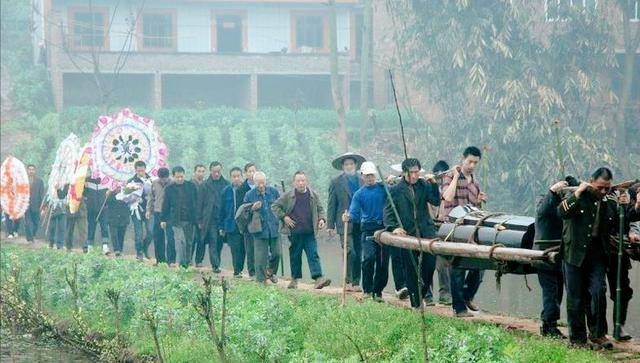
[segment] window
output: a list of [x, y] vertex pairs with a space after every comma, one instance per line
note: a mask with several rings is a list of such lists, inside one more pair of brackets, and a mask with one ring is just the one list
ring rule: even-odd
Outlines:
[[170, 11], [162, 11], [146, 12], [141, 15], [141, 20], [142, 37], [140, 47], [143, 50], [176, 50], [176, 34], [175, 11], [168, 10]]
[[211, 46], [213, 52], [242, 52], [247, 51], [247, 33], [246, 12], [242, 11], [215, 11], [212, 15], [212, 27]]
[[632, 21], [636, 22], [640, 21], [640, 0], [636, 0], [634, 1], [630, 1], [628, 2], [628, 6], [626, 10], [628, 12], [630, 21]]
[[73, 48], [79, 49], [102, 48], [108, 48], [107, 27], [108, 21], [107, 9], [86, 9], [71, 9], [69, 15], [69, 24], [71, 39], [71, 44]]
[[325, 15], [318, 13], [303, 13], [299, 14], [294, 14], [292, 18], [292, 50], [305, 53], [306, 52], [328, 51], [328, 19]]
[[597, 0], [545, 0], [545, 19], [547, 22], [562, 21], [568, 21], [569, 11], [581, 11], [594, 12], [597, 8]]

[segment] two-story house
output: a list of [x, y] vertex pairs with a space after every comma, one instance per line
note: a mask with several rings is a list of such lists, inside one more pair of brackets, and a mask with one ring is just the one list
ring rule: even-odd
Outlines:
[[[34, 7], [36, 38], [34, 42], [39, 48], [39, 60], [47, 63], [51, 75], [55, 104], [58, 110], [67, 106], [99, 103], [101, 90], [107, 91], [111, 103], [155, 108], [189, 106], [207, 107], [220, 105], [250, 109], [277, 106], [300, 107], [332, 107], [330, 74], [329, 31], [329, 8], [326, 1], [308, 0], [145, 0], [38, 0]], [[337, 46], [339, 53], [339, 72], [347, 105], [359, 102], [356, 90], [351, 94], [350, 89], [359, 90], [359, 58], [361, 35], [362, 10], [358, 0], [336, 0]]]

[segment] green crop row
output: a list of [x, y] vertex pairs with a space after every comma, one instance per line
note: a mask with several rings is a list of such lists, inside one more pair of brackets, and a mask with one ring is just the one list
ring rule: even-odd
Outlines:
[[[198, 273], [190, 270], [174, 271], [165, 266], [153, 267], [140, 264], [131, 260], [107, 258], [96, 253], [79, 255], [44, 249], [27, 249], [4, 243], [0, 252], [0, 273], [3, 290], [3, 317], [12, 316], [12, 310], [4, 305], [9, 287], [14, 286], [22, 302], [33, 310], [41, 309], [56, 326], [79, 326], [87, 336], [118, 340], [136, 360], [154, 360], [157, 350], [147, 323], [151, 314], [156, 322], [159, 347], [166, 362], [214, 362], [218, 359], [204, 320], [195, 309], [202, 290]], [[342, 309], [338, 298], [299, 291], [292, 292], [235, 279], [230, 284], [227, 297], [226, 333], [223, 338], [226, 354], [230, 361], [255, 362], [324, 361], [366, 361], [417, 362], [423, 359], [423, 347], [420, 336], [420, 315], [413, 311], [367, 300], [363, 302], [350, 299]], [[593, 352], [569, 349], [564, 343], [519, 333], [513, 334], [500, 327], [427, 314], [427, 344], [430, 361], [437, 362], [597, 362], [607, 360]], [[213, 287], [211, 301], [214, 317], [219, 325], [222, 288]], [[68, 283], [74, 265], [77, 269], [76, 295]], [[118, 311], [108, 296], [119, 295]], [[12, 324], [4, 318], [2, 324]]]

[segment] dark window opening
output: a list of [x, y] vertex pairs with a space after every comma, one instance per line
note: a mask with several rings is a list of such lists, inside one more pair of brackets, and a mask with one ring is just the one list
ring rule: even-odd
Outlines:
[[322, 16], [303, 15], [296, 17], [295, 27], [296, 25], [296, 42], [295, 46], [299, 49], [305, 47], [316, 49], [321, 49], [325, 47], [324, 40], [324, 20]]
[[217, 52], [243, 52], [243, 40], [242, 17], [238, 15], [220, 15], [216, 17]]

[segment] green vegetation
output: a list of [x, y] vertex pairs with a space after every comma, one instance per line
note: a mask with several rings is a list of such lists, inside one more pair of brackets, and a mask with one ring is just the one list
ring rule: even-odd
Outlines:
[[[140, 361], [153, 361], [157, 351], [148, 321], [155, 321], [160, 349], [165, 362], [195, 362], [216, 361], [218, 357], [204, 321], [195, 308], [204, 297], [198, 274], [192, 271], [172, 271], [165, 266], [149, 267], [127, 259], [110, 259], [97, 254], [79, 255], [45, 249], [33, 250], [3, 243], [0, 253], [3, 325], [18, 323], [32, 331], [51, 336], [53, 331], [30, 323], [41, 321], [23, 312], [43, 311], [47, 324], [68, 340], [84, 341], [85, 349], [99, 351], [105, 360], [120, 360], [126, 357]], [[234, 279], [229, 285], [225, 334], [222, 338], [226, 355], [230, 361], [258, 362], [263, 361], [391, 361], [398, 362], [421, 361], [422, 353], [418, 314], [409, 310], [369, 301], [361, 302], [350, 300], [342, 310], [338, 299], [300, 291], [290, 292]], [[428, 352], [432, 362], [597, 362], [607, 360], [603, 356], [587, 351], [569, 349], [563, 343], [531, 336], [523, 333], [512, 334], [500, 327], [428, 315]], [[212, 311], [218, 328], [220, 323], [222, 287], [214, 285], [211, 294]], [[61, 334], [61, 327], [74, 333]]]

